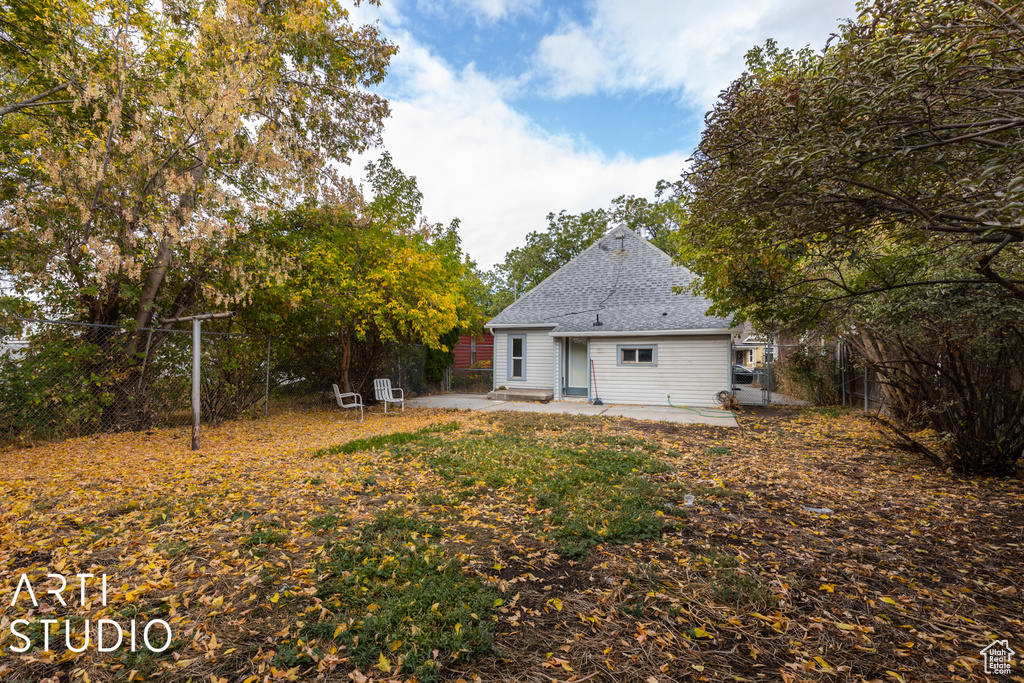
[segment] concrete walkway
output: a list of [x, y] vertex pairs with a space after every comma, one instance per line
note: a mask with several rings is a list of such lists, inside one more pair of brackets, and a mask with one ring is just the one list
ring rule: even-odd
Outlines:
[[625, 417], [630, 419], [736, 427], [737, 423], [731, 412], [710, 408], [694, 408], [616, 404], [595, 406], [588, 403], [557, 401], [546, 403], [498, 401], [488, 400], [485, 394], [445, 394], [408, 399], [406, 403], [409, 407], [446, 408], [481, 411], [511, 411], [589, 415], [602, 415], [612, 417]]

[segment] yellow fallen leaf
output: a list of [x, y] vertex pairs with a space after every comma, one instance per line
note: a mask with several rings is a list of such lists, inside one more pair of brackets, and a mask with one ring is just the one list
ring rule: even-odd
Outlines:
[[382, 653], [380, 653], [379, 658], [378, 664], [378, 668], [385, 672], [391, 672], [391, 664], [389, 659]]

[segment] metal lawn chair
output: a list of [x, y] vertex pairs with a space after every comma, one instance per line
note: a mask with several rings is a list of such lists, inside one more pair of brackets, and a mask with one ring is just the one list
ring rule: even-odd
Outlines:
[[358, 408], [360, 413], [360, 421], [363, 421], [363, 415], [364, 403], [361, 394], [352, 392], [345, 393], [341, 393], [337, 384], [332, 384], [334, 395], [339, 406], [343, 408]]
[[[384, 403], [384, 412], [387, 412], [388, 403], [392, 403], [401, 404], [403, 414], [404, 412], [404, 391], [400, 388], [393, 388], [388, 378], [374, 380], [375, 399]], [[395, 396], [396, 391], [400, 396]]]

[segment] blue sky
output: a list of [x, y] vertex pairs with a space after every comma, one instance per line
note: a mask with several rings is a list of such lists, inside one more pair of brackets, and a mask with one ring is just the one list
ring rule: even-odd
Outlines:
[[[596, 0], [554, 3], [537, 0], [383, 0], [380, 7], [361, 5], [353, 15], [359, 21], [378, 21], [385, 35], [400, 47], [387, 79], [379, 90], [391, 100], [393, 114], [385, 125], [384, 142], [399, 168], [418, 178], [428, 220], [441, 223], [459, 217], [464, 249], [486, 269], [502, 259], [506, 251], [522, 244], [526, 232], [545, 229], [547, 212], [577, 212], [604, 206], [621, 193], [651, 196], [658, 179], [677, 179], [700, 136], [704, 116], [721, 90], [742, 71], [745, 51], [771, 37], [787, 47], [823, 47], [841, 19], [856, 14], [851, 0]], [[357, 175], [366, 159], [356, 159], [352, 172]]]

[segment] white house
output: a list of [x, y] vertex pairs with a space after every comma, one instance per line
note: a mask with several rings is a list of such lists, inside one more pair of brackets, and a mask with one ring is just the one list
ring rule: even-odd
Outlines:
[[690, 284], [695, 276], [684, 267], [673, 265], [670, 257], [625, 226], [615, 228], [487, 323], [494, 336], [494, 388], [546, 390], [557, 400], [575, 397], [593, 399], [599, 396], [604, 403], [705, 406], [715, 405], [715, 394], [731, 388], [732, 334], [741, 331], [727, 319], [707, 316], [709, 301], [689, 293], [675, 294], [672, 289]]

